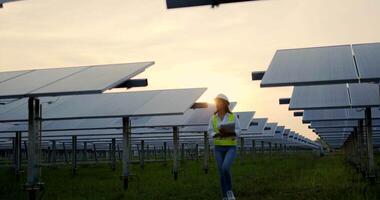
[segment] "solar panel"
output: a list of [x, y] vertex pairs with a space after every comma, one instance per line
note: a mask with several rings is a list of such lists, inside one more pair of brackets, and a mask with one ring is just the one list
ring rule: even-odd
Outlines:
[[294, 87], [293, 93], [290, 102], [289, 110], [311, 109], [334, 108], [362, 107], [379, 106], [380, 102], [378, 85], [374, 84], [366, 83], [362, 83], [360, 84], [343, 84], [327, 85], [305, 86], [298, 86]]
[[242, 134], [262, 134], [264, 132], [264, 128], [268, 119], [266, 118], [255, 118], [251, 121], [250, 125], [246, 131], [245, 132], [243, 129]]
[[289, 110], [319, 109], [324, 108], [345, 108], [350, 106], [350, 101], [348, 91], [346, 84], [336, 84], [334, 85], [327, 85], [305, 86], [300, 86], [294, 87], [293, 93], [290, 101]]
[[275, 131], [275, 135], [273, 136], [281, 138], [283, 137], [284, 129], [285, 131], [285, 126], [277, 126], [276, 130]]
[[[211, 104], [209, 104], [207, 108], [195, 109], [187, 110], [183, 115], [179, 116], [157, 116], [149, 117], [149, 118], [145, 123], [141, 124], [140, 125], [141, 126], [149, 126], [153, 127], [166, 126], [207, 126], [212, 115], [216, 110], [215, 105]], [[236, 106], [236, 102], [231, 102], [230, 104], [230, 108], [231, 110]], [[139, 126], [139, 125], [135, 123], [135, 125]]]
[[[57, 98], [53, 103], [49, 103], [43, 104], [42, 112], [44, 120], [57, 120], [70, 119], [93, 118], [105, 118], [129, 116], [139, 116], [172, 114], [181, 114], [191, 107], [198, 98], [205, 92], [206, 88], [197, 88], [193, 89], [158, 90], [152, 91], [116, 93], [97, 94], [73, 96], [65, 96]], [[4, 112], [0, 112], [0, 121], [27, 121], [27, 105], [26, 103], [14, 109]], [[175, 105], [172, 105], [167, 102], [175, 102]], [[40, 99], [44, 101], [45, 97]]]
[[26, 70], [24, 71], [20, 71], [4, 72], [0, 73], [0, 83], [11, 79], [24, 74], [31, 72], [33, 70]]
[[363, 83], [359, 84], [349, 84], [349, 88], [351, 101], [351, 107], [364, 107], [379, 106], [380, 102], [379, 85], [371, 83]]
[[277, 128], [277, 123], [267, 123], [264, 128], [263, 135], [266, 136], [274, 136], [276, 128]]
[[353, 131], [353, 128], [316, 128], [315, 131], [316, 132], [320, 134], [320, 133], [324, 133], [339, 132], [349, 132], [349, 133]]
[[[209, 117], [206, 119], [202, 122], [197, 120], [195, 123], [191, 119], [196, 119], [201, 110], [207, 110], [211, 111], [209, 115], [210, 117], [214, 110], [208, 110], [213, 106], [211, 106], [206, 109], [187, 110], [184, 115], [162, 116], [136, 117], [131, 118], [132, 127], [159, 127], [182, 126], [197, 126], [195, 127], [187, 127], [180, 131], [191, 132], [189, 131], [198, 132], [202, 132], [207, 131], [209, 121]], [[84, 130], [107, 129], [122, 129], [122, 120], [119, 118], [95, 118], [93, 119], [86, 119], [66, 120], [44, 121], [43, 124], [42, 129], [44, 132], [53, 131], [65, 131]], [[254, 114], [253, 110], [252, 112], [236, 112], [235, 114], [238, 116], [242, 129], [246, 129], [250, 122]], [[11, 127], [7, 126], [2, 129], [0, 125], [0, 133], [3, 132], [3, 133], [21, 131], [27, 131], [28, 125], [24, 124], [20, 126], [15, 126]], [[237, 104], [232, 101], [231, 105], [235, 106]], [[158, 118], [165, 118], [159, 121]], [[171, 134], [171, 129], [169, 131]]]
[[229, 3], [241, 2], [248, 1], [255, 1], [253, 0], [166, 0], [167, 6], [168, 9], [179, 8], [187, 7], [200, 6], [210, 5], [215, 6], [220, 4]]
[[336, 121], [312, 121], [310, 126], [312, 127], [310, 128], [331, 128], [348, 127], [357, 127], [358, 125], [358, 121], [356, 120], [338, 120]]
[[309, 48], [294, 49], [278, 50], [274, 56], [270, 65], [261, 82], [261, 87], [309, 85], [342, 83], [349, 82], [358, 82], [358, 77], [352, 54], [350, 45], [344, 45], [340, 46], [333, 46]]
[[29, 73], [17, 77], [1, 83], [0, 86], [0, 96], [8, 98], [16, 98], [21, 97], [47, 85], [51, 84], [58, 80], [62, 79], [87, 68], [83, 67], [73, 67], [71, 68], [59, 68], [54, 70], [50, 69], [35, 70]]
[[380, 43], [370, 43], [366, 44], [358, 44], [352, 45], [353, 50], [354, 52], [357, 65], [361, 80], [364, 81], [379, 81], [380, 79], [380, 69], [379, 71], [380, 63]]
[[150, 66], [154, 64], [153, 62], [145, 62], [143, 63], [115, 64], [111, 65], [86, 66], [80, 67], [57, 68], [49, 69], [32, 70], [28, 72], [21, 74], [23, 72], [4, 72], [0, 73], [0, 77], [2, 77], [4, 81], [0, 82], [0, 98], [17, 98], [29, 96], [46, 96], [65, 95], [99, 93], [112, 88], [124, 82], [140, 73]]
[[285, 138], [287, 138], [289, 136], [290, 130], [291, 129], [284, 129], [283, 136]]
[[[362, 109], [322, 109], [318, 110], [305, 110], [303, 114], [303, 122], [320, 121], [326, 121], [347, 120], [357, 120], [364, 119], [364, 110]], [[379, 119], [380, 117], [380, 112], [378, 108], [372, 108], [372, 118], [375, 119]]]
[[[255, 113], [254, 111], [251, 111], [247, 112], [236, 112], [234, 113], [238, 116], [240, 125], [242, 130], [246, 130], [248, 127]], [[204, 132], [208, 130], [208, 125], [211, 114], [210, 117], [206, 120], [208, 121], [202, 122], [205, 124], [202, 126], [193, 126], [189, 127], [189, 126], [183, 128], [181, 131], [192, 132]], [[199, 120], [197, 123], [200, 124]], [[191, 125], [191, 124], [192, 123], [188, 124]]]

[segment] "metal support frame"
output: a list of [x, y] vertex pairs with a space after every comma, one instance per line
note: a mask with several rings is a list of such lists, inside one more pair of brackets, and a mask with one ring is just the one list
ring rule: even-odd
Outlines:
[[204, 160], [203, 169], [206, 175], [208, 173], [209, 167], [209, 148], [210, 150], [209, 145], [209, 137], [208, 132], [204, 132]]
[[72, 174], [73, 176], [76, 175], [77, 167], [77, 137], [78, 136], [74, 135], [72, 137], [72, 153], [71, 151], [72, 157], [71, 155], [72, 159]]
[[126, 190], [128, 189], [129, 181], [128, 177], [129, 175], [129, 170], [128, 166], [131, 147], [130, 144], [131, 135], [130, 122], [130, 118], [128, 117], [123, 117], [122, 121], [123, 123], [123, 148], [122, 161], [123, 169], [122, 173], [123, 185], [123, 189]]

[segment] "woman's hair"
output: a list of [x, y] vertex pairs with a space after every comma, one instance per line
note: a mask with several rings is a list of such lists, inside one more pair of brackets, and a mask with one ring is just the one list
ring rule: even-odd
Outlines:
[[[226, 113], [230, 113], [231, 114], [232, 113], [230, 109], [227, 101], [223, 100], [222, 100], [224, 107], [224, 108], [226, 112]], [[214, 114], [217, 114], [218, 110], [217, 112], [216, 110]]]

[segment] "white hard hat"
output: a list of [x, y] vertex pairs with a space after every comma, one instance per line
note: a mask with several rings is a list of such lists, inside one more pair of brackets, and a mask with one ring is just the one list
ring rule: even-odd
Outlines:
[[223, 94], [219, 94], [214, 98], [216, 99], [220, 99], [225, 100], [229, 105], [229, 100], [227, 96]]

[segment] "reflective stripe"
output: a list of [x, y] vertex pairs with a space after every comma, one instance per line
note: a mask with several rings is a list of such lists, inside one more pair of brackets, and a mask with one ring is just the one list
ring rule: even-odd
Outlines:
[[[233, 136], [231, 137], [222, 137], [224, 138], [218, 137], [214, 138], [214, 145], [223, 146], [235, 146], [237, 145], [237, 141], [235, 137]], [[218, 122], [216, 114], [214, 114], [213, 117], [213, 125], [214, 131], [215, 133], [219, 133], [218, 124]], [[234, 122], [235, 120], [235, 115], [231, 113], [230, 113], [228, 118], [228, 122]]]

